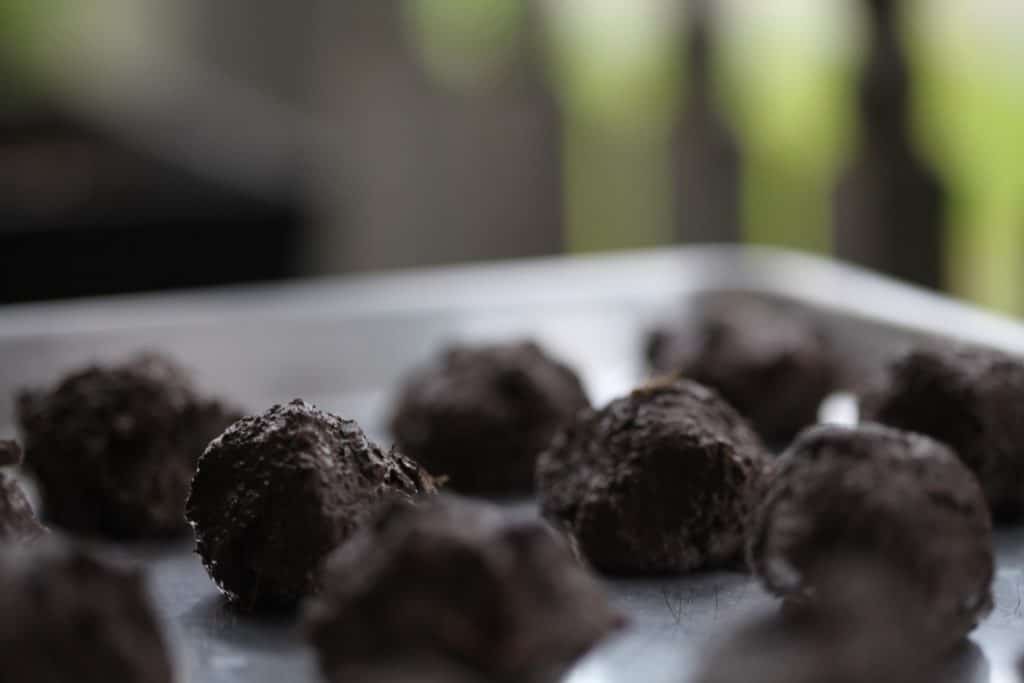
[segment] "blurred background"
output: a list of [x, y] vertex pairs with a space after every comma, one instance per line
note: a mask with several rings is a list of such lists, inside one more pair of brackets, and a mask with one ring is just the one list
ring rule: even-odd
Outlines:
[[0, 0], [0, 302], [253, 281], [384, 268], [712, 241], [772, 244], [830, 254], [1011, 313], [1024, 313], [1024, 5], [1015, 0], [225, 0]]

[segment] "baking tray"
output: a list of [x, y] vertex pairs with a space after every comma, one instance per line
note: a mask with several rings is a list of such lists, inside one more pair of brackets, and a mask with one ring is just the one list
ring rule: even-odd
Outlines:
[[[864, 375], [921, 338], [947, 336], [1024, 353], [1024, 328], [1014, 322], [872, 274], [807, 255], [765, 249], [697, 247], [580, 258], [558, 258], [180, 293], [0, 307], [0, 436], [13, 435], [11, 396], [18, 387], [51, 384], [63, 371], [85, 362], [115, 360], [145, 348], [165, 349], [193, 370], [200, 386], [254, 412], [298, 396], [360, 422], [376, 437], [386, 441], [385, 417], [395, 383], [410, 368], [429, 359], [447, 341], [533, 337], [579, 369], [595, 402], [603, 403], [643, 380], [642, 348], [644, 332], [658, 320], [681, 313], [693, 299], [723, 291], [743, 291], [778, 298], [812, 310], [832, 332], [846, 357], [857, 360]], [[289, 618], [264, 619], [241, 616], [225, 606], [186, 543], [167, 547], [107, 548], [103, 550], [146, 565], [152, 591], [177, 654], [181, 680], [199, 683], [300, 683], [319, 680], [312, 655]], [[610, 580], [607, 584], [616, 602], [632, 617], [631, 627], [581, 660], [566, 679], [571, 683], [684, 683], [706, 644], [756, 611], [775, 609], [774, 602], [747, 575], [713, 571], [675, 579]], [[950, 681], [1005, 683], [1018, 680], [1014, 662], [1024, 648], [1024, 529], [1007, 529], [996, 532], [999, 569], [995, 585], [996, 608], [950, 665]]]

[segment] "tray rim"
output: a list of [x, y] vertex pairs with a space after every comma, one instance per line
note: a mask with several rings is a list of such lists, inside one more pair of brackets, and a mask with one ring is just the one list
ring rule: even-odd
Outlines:
[[679, 297], [717, 290], [750, 291], [775, 296], [849, 317], [872, 321], [908, 331], [929, 333], [1024, 353], [1024, 326], [1010, 317], [861, 268], [814, 254], [761, 246], [707, 245], [570, 256], [560, 256], [366, 273], [204, 289], [109, 296], [0, 306], [0, 342], [29, 337], [98, 333], [167, 326], [209, 326], [249, 320], [293, 321], [403, 315], [565, 304], [582, 304], [671, 295]]

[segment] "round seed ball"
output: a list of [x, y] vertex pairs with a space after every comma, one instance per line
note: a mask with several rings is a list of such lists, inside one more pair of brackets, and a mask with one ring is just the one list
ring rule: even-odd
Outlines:
[[18, 401], [18, 412], [24, 437], [25, 467], [38, 480], [44, 516], [50, 523], [73, 532], [116, 540], [153, 539], [184, 535], [188, 530], [184, 517], [184, 506], [196, 462], [209, 441], [238, 416], [218, 403], [199, 397], [186, 374], [166, 357], [148, 354], [111, 367], [92, 366], [71, 374], [50, 391], [23, 392]]
[[553, 682], [580, 655], [624, 622], [611, 607], [601, 587], [575, 559], [564, 540], [532, 514], [446, 496], [415, 505], [395, 504], [328, 560], [324, 576], [324, 590], [311, 607], [306, 623], [326, 675], [333, 681], [354, 680], [353, 672], [367, 669], [369, 665], [395, 663], [410, 671], [450, 669], [474, 676], [457, 680]]
[[0, 582], [4, 587], [0, 594], [0, 659], [3, 663], [1, 678], [6, 681], [37, 681], [49, 683], [170, 683], [174, 680], [170, 656], [153, 609], [147, 596], [141, 574], [107, 565], [82, 552], [49, 539], [24, 550], [0, 550]]
[[200, 459], [187, 504], [187, 517], [195, 532], [197, 550], [210, 576], [229, 600], [246, 609], [290, 608], [315, 588], [317, 572], [324, 557], [374, 515], [381, 503], [394, 497], [406, 499], [435, 490], [431, 478], [413, 462], [393, 450], [385, 451], [370, 441], [354, 421], [339, 418], [298, 399], [286, 405], [276, 405], [262, 415], [242, 418], [211, 443]]
[[553, 435], [589, 403], [578, 376], [568, 367], [547, 356], [534, 342], [477, 346], [454, 346], [444, 353], [438, 364], [415, 372], [401, 391], [391, 426], [400, 449], [436, 475], [447, 477], [448, 487], [459, 492], [481, 494], [520, 494], [532, 491], [536, 458], [549, 443]]
[[690, 318], [652, 332], [647, 344], [647, 359], [651, 369], [660, 374], [678, 374], [716, 389], [740, 414], [749, 419], [763, 439], [771, 445], [787, 445], [800, 430], [816, 423], [821, 402], [836, 387], [838, 374], [831, 341], [814, 321], [783, 306], [745, 296], [720, 296], [704, 302]]
[[582, 412], [575, 424], [559, 434], [538, 462], [538, 487], [543, 514], [563, 524], [576, 537], [583, 555], [598, 568], [607, 572], [630, 574], [680, 572], [732, 563], [741, 556], [751, 493], [766, 462], [760, 441], [745, 421], [712, 390], [686, 379], [643, 387], [601, 409]]
[[840, 556], [864, 557], [906, 577], [906, 584], [920, 590], [935, 632], [941, 634], [946, 642], [955, 642], [971, 630], [991, 610], [994, 564], [989, 513], [977, 480], [948, 447], [927, 437], [868, 424], [856, 429], [823, 426], [806, 431], [775, 464], [751, 527], [749, 558], [752, 568], [769, 591], [796, 601], [814, 601], [821, 593], [821, 578]]
[[935, 348], [914, 350], [891, 364], [884, 383], [865, 398], [863, 408], [866, 418], [898, 428], [926, 434], [949, 445], [979, 479], [996, 521], [1014, 521], [1024, 516], [1024, 361], [998, 351], [976, 348]]

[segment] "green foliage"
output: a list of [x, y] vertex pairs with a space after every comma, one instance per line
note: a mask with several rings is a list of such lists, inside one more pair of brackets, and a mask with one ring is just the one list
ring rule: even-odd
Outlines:
[[[949, 238], [947, 244], [947, 264], [954, 292], [988, 306], [1016, 313], [1024, 313], [1024, 163], [1020, 163], [1024, 140], [1021, 128], [1024, 117], [1024, 47], [1016, 36], [1021, 26], [1000, 27], [992, 14], [972, 12], [963, 15], [964, 8], [917, 3], [917, 21], [911, 35], [919, 88], [916, 126], [927, 149], [946, 176], [951, 193]], [[990, 10], [999, 3], [987, 2]]]
[[[656, 245], [673, 239], [673, 195], [668, 140], [681, 108], [680, 21], [676, 13], [683, 4], [668, 0], [551, 0], [545, 3], [546, 56], [565, 118], [566, 237], [571, 249], [584, 250]], [[855, 0], [716, 0], [722, 19], [716, 68], [724, 112], [732, 121], [744, 152], [742, 214], [748, 240], [828, 252], [832, 184], [848, 156], [854, 132], [852, 89], [863, 31]], [[1004, 310], [1024, 313], [1024, 165], [1021, 158], [1024, 115], [1024, 14], [1017, 0], [918, 0], [907, 5], [915, 79], [915, 128], [923, 148], [950, 188], [949, 281], [956, 293]], [[19, 97], [47, 87], [49, 78], [74, 78], [81, 58], [135, 65], [159, 50], [152, 44], [164, 27], [139, 29], [157, 4], [133, 0], [0, 0], [0, 106], [11, 106]], [[522, 44], [529, 9], [523, 0], [404, 0], [408, 32], [425, 67], [440, 82], [459, 90], [487, 87]]]
[[18, 101], [31, 98], [41, 87], [40, 67], [43, 29], [63, 7], [63, 0], [0, 0], [0, 107], [17, 106]]
[[759, 7], [746, 3], [733, 3], [734, 11], [725, 18], [722, 79], [744, 153], [743, 219], [746, 237], [750, 241], [826, 252], [830, 243], [830, 204], [833, 183], [848, 150], [852, 123], [852, 88], [858, 32], [847, 0], [802, 0]]
[[406, 0], [405, 13], [410, 35], [425, 68], [440, 81], [456, 88], [472, 88], [486, 85], [497, 73], [518, 48], [525, 5], [519, 0]]

